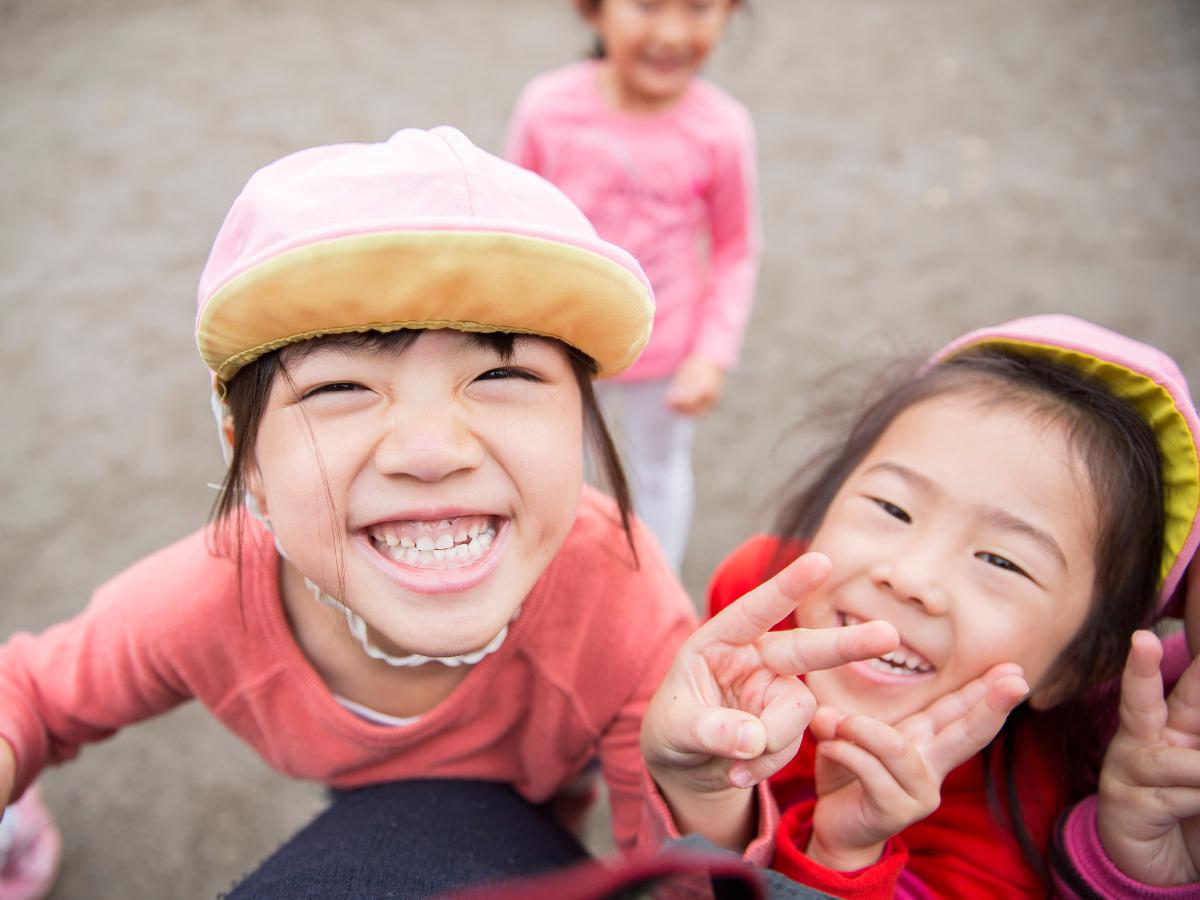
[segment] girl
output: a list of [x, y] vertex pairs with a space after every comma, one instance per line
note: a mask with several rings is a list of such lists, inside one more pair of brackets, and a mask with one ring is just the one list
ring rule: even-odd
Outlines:
[[[235, 202], [217, 237], [200, 283], [196, 341], [213, 377], [216, 411], [231, 460], [212, 526], [140, 562], [101, 588], [83, 614], [38, 636], [18, 634], [0, 649], [0, 805], [20, 796], [45, 765], [73, 757], [84, 744], [195, 697], [280, 771], [343, 789], [408, 778], [497, 782], [536, 804], [551, 798], [598, 755], [611, 797], [615, 840], [627, 851], [674, 829], [667, 806], [645, 784], [637, 737], [643, 709], [694, 621], [689, 599], [630, 513], [621, 472], [592, 393], [591, 377], [613, 375], [631, 364], [647, 338], [653, 311], [650, 287], [630, 255], [600, 240], [573, 204], [540, 178], [479, 151], [454, 129], [400, 132], [384, 144], [324, 146], [291, 155], [255, 173]], [[581, 485], [585, 429], [610, 476], [615, 502]], [[419, 870], [392, 891], [427, 890], [456, 884], [466, 867], [437, 882]], [[431, 820], [451, 807], [428, 804]]]
[[[806, 683], [822, 707], [811, 725], [815, 739], [770, 780], [783, 812], [774, 866], [799, 881], [841, 896], [1032, 896], [1047, 891], [1043, 858], [1054, 816], [1095, 776], [1088, 763], [1104, 736], [1103, 719], [1083, 704], [1088, 688], [1116, 675], [1131, 634], [1172, 596], [1200, 539], [1196, 417], [1180, 371], [1162, 353], [1091, 324], [1063, 316], [1038, 316], [970, 334], [945, 348], [924, 371], [902, 381], [866, 410], [850, 433], [783, 508], [775, 537], [755, 537], [728, 558], [714, 577], [709, 606], [718, 612], [806, 547], [832, 559], [830, 578], [778, 627], [823, 628], [878, 617], [895, 625], [902, 643], [894, 654], [809, 675]], [[1029, 698], [1004, 722], [1005, 707], [1019, 700], [1026, 684]], [[993, 713], [961, 711], [980, 698]]]
[[[623, 455], [630, 469], [636, 505], [677, 571], [684, 555], [693, 502], [691, 451], [695, 420], [717, 400], [724, 374], [734, 366], [752, 303], [759, 251], [753, 126], [743, 105], [697, 76], [739, 0], [577, 0], [577, 7], [597, 35], [595, 58], [544, 74], [525, 87], [510, 121], [506, 156], [551, 180], [578, 204], [604, 238], [634, 253], [653, 284], [657, 300], [653, 338], [640, 360], [600, 393], [606, 411], [620, 411], [624, 427]], [[700, 255], [700, 244], [708, 245], [707, 261]]]

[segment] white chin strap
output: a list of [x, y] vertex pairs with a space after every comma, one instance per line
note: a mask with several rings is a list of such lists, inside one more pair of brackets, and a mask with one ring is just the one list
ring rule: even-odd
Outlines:
[[[450, 667], [465, 665], [474, 665], [500, 648], [508, 633], [510, 623], [516, 619], [519, 611], [515, 612], [511, 620], [481, 649], [464, 654], [446, 657], [435, 657], [413, 654], [402, 656], [393, 656], [376, 647], [369, 639], [367, 623], [361, 616], [322, 589], [305, 575], [304, 583], [319, 603], [341, 611], [345, 617], [351, 633], [361, 645], [364, 652], [368, 657], [394, 667], [413, 667], [431, 663], [438, 663]], [[216, 422], [223, 457], [227, 465], [232, 457], [232, 448], [226, 436], [225, 421], [229, 413], [228, 405], [213, 391], [211, 403]], [[271, 524], [269, 517], [260, 510], [254, 498], [247, 492], [243, 499], [246, 510], [272, 534], [277, 551], [284, 560], [290, 560]]]
[[324, 605], [341, 611], [345, 617], [351, 633], [360, 643], [367, 656], [395, 667], [412, 667], [434, 662], [450, 667], [475, 664], [498, 649], [506, 638], [509, 626], [505, 625], [498, 634], [481, 649], [462, 655], [447, 657], [432, 657], [414, 653], [404, 656], [391, 656], [370, 642], [367, 631], [367, 624], [363, 618], [348, 607], [324, 591], [306, 576], [303, 581], [317, 601]]

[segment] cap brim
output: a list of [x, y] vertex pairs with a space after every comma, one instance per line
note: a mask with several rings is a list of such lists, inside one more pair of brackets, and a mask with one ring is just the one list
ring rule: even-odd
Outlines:
[[1200, 453], [1197, 446], [1200, 433], [1187, 405], [1179, 402], [1172, 391], [1149, 375], [1113, 361], [1102, 359], [1083, 351], [1016, 337], [990, 336], [975, 340], [969, 337], [963, 342], [954, 344], [934, 361], [939, 362], [968, 350], [986, 346], [1008, 348], [1024, 354], [1035, 354], [1078, 370], [1099, 381], [1135, 409], [1152, 428], [1159, 446], [1162, 461], [1166, 502], [1165, 509], [1164, 550], [1160, 576], [1164, 602], [1170, 601], [1200, 538]]
[[404, 328], [446, 328], [475, 332], [507, 332], [555, 338], [581, 350], [596, 361], [600, 378], [617, 374], [636, 360], [648, 337], [655, 310], [649, 289], [622, 265], [604, 255], [563, 242], [515, 233], [483, 231], [403, 231], [350, 235], [298, 246], [242, 273], [220, 286], [204, 305], [196, 325], [200, 354], [221, 383], [226, 382], [252, 360], [290, 343], [326, 334], [370, 330], [389, 331]]

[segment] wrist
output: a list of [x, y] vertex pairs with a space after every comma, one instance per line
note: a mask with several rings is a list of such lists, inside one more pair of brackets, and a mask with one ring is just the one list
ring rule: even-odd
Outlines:
[[882, 858], [886, 841], [859, 847], [846, 847], [832, 846], [822, 841], [815, 829], [804, 852], [811, 860], [828, 869], [839, 871], [856, 871], [875, 864]]
[[758, 813], [756, 788], [743, 789], [729, 786], [711, 788], [697, 780], [672, 778], [650, 768], [650, 774], [669, 810], [680, 835], [700, 834], [717, 845], [740, 853], [755, 836]]

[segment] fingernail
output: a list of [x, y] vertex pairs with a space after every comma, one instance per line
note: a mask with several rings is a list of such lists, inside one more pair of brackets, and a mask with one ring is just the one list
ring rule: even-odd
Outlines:
[[742, 788], [750, 787], [752, 780], [751, 774], [745, 769], [741, 769], [730, 773], [730, 781], [735, 787]]
[[739, 731], [737, 748], [739, 753], [748, 754], [754, 753], [757, 749], [757, 729], [755, 725], [746, 721], [740, 726]]

